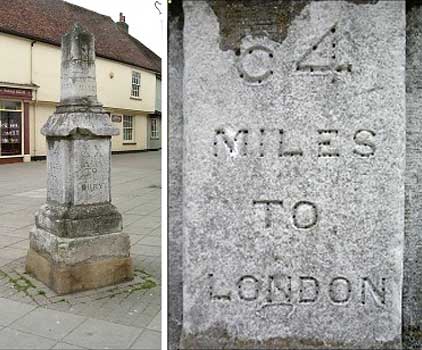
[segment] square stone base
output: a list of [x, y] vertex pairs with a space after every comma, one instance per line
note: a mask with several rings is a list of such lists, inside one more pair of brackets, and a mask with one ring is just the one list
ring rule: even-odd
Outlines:
[[133, 268], [131, 256], [122, 258], [115, 257], [100, 259], [90, 262], [84, 262], [73, 265], [67, 265], [54, 263], [49, 260], [32, 249], [29, 249], [26, 262], [26, 272], [31, 274], [50, 288], [59, 294], [66, 294], [78, 291], [93, 289], [115, 284], [133, 279]]

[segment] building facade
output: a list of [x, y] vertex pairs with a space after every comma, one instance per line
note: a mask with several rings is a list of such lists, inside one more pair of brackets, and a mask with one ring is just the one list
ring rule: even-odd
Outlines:
[[[96, 44], [97, 58], [96, 62], [98, 98], [115, 125], [120, 128], [120, 135], [112, 138], [113, 152], [119, 152], [152, 150], [161, 149], [161, 85], [161, 59], [127, 33], [128, 27], [122, 14], [119, 22], [115, 23], [111, 18], [59, 0], [0, 0], [0, 163], [16, 162], [44, 158], [46, 154], [46, 145], [45, 138], [40, 132], [41, 128], [55, 110], [60, 98], [60, 71], [61, 57], [60, 42], [61, 36], [69, 30], [74, 23], [78, 22], [96, 36]], [[33, 23], [26, 26], [21, 25], [19, 18], [22, 9], [32, 9], [26, 23]], [[63, 21], [54, 20], [55, 13], [59, 12], [63, 14]], [[47, 22], [49, 27], [45, 28]]]

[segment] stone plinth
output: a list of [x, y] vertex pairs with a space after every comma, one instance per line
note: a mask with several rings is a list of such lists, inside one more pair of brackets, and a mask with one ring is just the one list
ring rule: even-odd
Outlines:
[[97, 101], [96, 93], [94, 37], [76, 24], [72, 31], [64, 36], [62, 42], [62, 98], [57, 110], [49, 119], [42, 129], [42, 133], [46, 136], [48, 145], [47, 162], [48, 171], [47, 190], [47, 201], [36, 214], [35, 226], [30, 235], [30, 248], [27, 259], [26, 269], [55, 291], [62, 294], [114, 284], [132, 278], [133, 270], [130, 255], [130, 243], [128, 235], [122, 232], [122, 216], [111, 202], [111, 184], [110, 180], [111, 160], [111, 136], [119, 133], [118, 129], [114, 128], [108, 116]]
[[186, 1], [184, 5], [184, 59], [183, 118], [184, 122], [183, 191], [184, 288], [182, 348], [197, 349], [245, 348], [302, 349], [399, 349], [401, 345], [401, 305], [404, 217], [405, 115], [405, 3], [400, 1]]

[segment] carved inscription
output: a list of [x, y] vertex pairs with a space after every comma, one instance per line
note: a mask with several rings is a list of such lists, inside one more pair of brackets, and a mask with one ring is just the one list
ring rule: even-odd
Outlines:
[[240, 78], [247, 82], [251, 83], [260, 84], [269, 78], [273, 73], [272, 67], [273, 63], [274, 54], [272, 50], [262, 45], [255, 45], [248, 48], [241, 54], [238, 50], [236, 55], [240, 55], [239, 62], [238, 60], [237, 66], [239, 73]]
[[[185, 9], [188, 13], [185, 32], [189, 49], [205, 46], [208, 50], [187, 56], [186, 85], [188, 98], [184, 100], [187, 122], [183, 171], [186, 187], [182, 193], [187, 205], [183, 214], [184, 243], [185, 295], [183, 333], [199, 344], [229, 346], [237, 343], [293, 347], [305, 344], [318, 348], [349, 346], [358, 348], [394, 346], [400, 342], [400, 294], [402, 225], [403, 145], [403, 55], [387, 55], [404, 44], [403, 6], [393, 1], [380, 2], [375, 6], [367, 6], [368, 1], [307, 1], [287, 31], [285, 41], [280, 45], [271, 41], [259, 22], [255, 34], [247, 30], [232, 51], [221, 51], [215, 41], [220, 38], [214, 14], [206, 4], [193, 1]], [[206, 330], [215, 330], [228, 336], [213, 343]], [[271, 1], [275, 7], [294, 8], [296, 1]], [[205, 30], [217, 28], [204, 43], [203, 19], [212, 23]], [[250, 8], [259, 14], [262, 1], [251, 1]], [[239, 10], [238, 1], [229, 1], [231, 13]], [[280, 25], [294, 17], [287, 15], [279, 18]], [[225, 36], [233, 36], [232, 28], [226, 27]], [[214, 63], [203, 65], [210, 56]]]
[[357, 131], [356, 132], [354, 136], [354, 142], [355, 142], [357, 146], [353, 151], [356, 154], [362, 157], [369, 157], [374, 155], [375, 153], [376, 148], [375, 144], [373, 140], [375, 136], [376, 136], [374, 131], [369, 130], [361, 129]]
[[332, 280], [329, 285], [329, 295], [332, 302], [340, 304], [345, 303], [349, 300], [351, 295], [352, 289], [351, 283], [347, 278], [343, 277], [337, 277], [333, 279]]
[[337, 148], [333, 144], [333, 140], [338, 134], [338, 130], [318, 130], [318, 132], [320, 139], [319, 144], [318, 142], [319, 148], [318, 157], [339, 157], [339, 152]]
[[301, 276], [299, 277], [300, 285], [299, 294], [299, 298], [298, 302], [303, 304], [304, 303], [313, 303], [317, 300], [319, 295], [320, 289], [319, 281], [315, 278], [310, 276]]
[[214, 276], [211, 272], [211, 274], [208, 274], [209, 284], [209, 295], [211, 300], [225, 300], [230, 301], [231, 299], [231, 292], [215, 294], [214, 289]]
[[258, 302], [258, 307], [264, 307], [290, 304], [303, 305], [309, 305], [317, 303], [324, 303], [328, 302], [333, 305], [341, 306], [350, 302], [354, 302], [364, 305], [368, 305], [382, 307], [388, 302], [387, 285], [387, 278], [383, 277], [379, 278], [366, 276], [354, 278], [350, 278], [343, 276], [336, 276], [324, 281], [318, 277], [312, 276], [295, 276], [279, 274], [270, 275], [261, 280], [253, 275], [247, 275], [241, 276], [238, 280], [231, 283], [225, 283], [217, 280], [213, 274], [208, 274], [208, 284], [210, 299], [212, 301], [220, 301], [231, 302], [236, 300], [246, 302]]
[[[312, 149], [304, 149], [298, 144], [299, 140], [295, 139], [288, 130], [280, 129], [266, 129], [250, 130], [246, 128], [233, 129], [228, 127], [220, 127], [215, 130], [212, 151], [215, 157], [224, 154], [234, 157], [244, 157], [248, 158], [253, 157], [261, 158], [268, 157], [275, 155], [280, 158], [291, 157], [303, 157], [311, 154], [315, 154], [322, 159], [338, 158], [347, 154], [340, 152], [340, 146], [349, 149], [351, 154], [356, 157], [368, 157], [375, 156], [376, 150], [376, 133], [369, 129], [358, 129], [352, 133], [346, 132], [351, 136], [347, 139], [348, 145], [340, 144], [340, 139], [344, 142], [346, 133], [336, 129], [320, 129], [315, 131], [315, 147]], [[278, 150], [275, 146], [275, 140], [278, 140]]]
[[326, 73], [352, 73], [352, 65], [348, 63], [338, 63], [337, 51], [338, 41], [336, 34], [338, 32], [337, 25], [334, 25], [311, 47], [306, 51], [304, 55], [300, 58], [296, 64], [296, 71], [325, 74]]
[[286, 157], [303, 156], [303, 152], [299, 147], [293, 148], [288, 148], [286, 145], [286, 138], [284, 130], [280, 129], [279, 132], [280, 137], [279, 142], [279, 149], [278, 156], [281, 157]]
[[301, 229], [307, 229], [315, 226], [318, 220], [318, 213], [317, 208], [315, 204], [309, 201], [302, 201], [295, 204], [293, 208], [293, 213], [292, 217], [293, 217], [294, 226]]
[[270, 228], [272, 225], [272, 210], [274, 206], [278, 206], [282, 208], [283, 207], [283, 203], [282, 201], [274, 200], [255, 200], [257, 201], [253, 201], [253, 206], [254, 206], [258, 209], [263, 208], [261, 209], [265, 211], [264, 224], [265, 228]]
[[85, 204], [102, 202], [106, 202], [110, 200], [109, 181], [108, 171], [109, 163], [109, 145], [107, 140], [78, 140], [75, 144], [75, 151], [80, 152], [80, 156], [76, 157], [75, 164], [76, 172], [74, 188], [75, 188], [75, 203]]
[[[341, 62], [338, 57], [338, 44], [339, 46], [337, 23], [326, 32], [309, 48], [304, 53], [295, 64], [296, 70], [299, 72], [312, 73], [312, 75], [324, 75], [329, 74], [333, 76], [333, 82], [336, 82], [335, 74], [342, 73], [352, 73], [352, 64]], [[249, 47], [242, 51], [240, 49], [236, 51], [236, 55], [240, 56], [236, 64], [241, 79], [252, 84], [259, 85], [274, 74], [273, 66], [274, 54], [273, 50], [261, 44], [257, 44]]]
[[239, 296], [240, 299], [246, 301], [252, 301], [257, 299], [258, 298], [259, 290], [259, 281], [255, 277], [251, 275], [246, 275], [248, 276], [242, 276], [239, 280], [237, 284]]
[[213, 143], [214, 149], [214, 156], [218, 157], [218, 143], [223, 142], [226, 149], [230, 154], [236, 154], [244, 156], [248, 156], [246, 152], [248, 144], [248, 130], [244, 129], [241, 129], [234, 133], [234, 136], [228, 129], [227, 134], [224, 128], [220, 128], [215, 131], [215, 135]]
[[82, 184], [81, 187], [83, 191], [94, 191], [101, 190], [105, 188], [105, 184]]
[[[318, 213], [317, 206], [313, 203], [309, 201], [300, 201], [295, 203], [292, 209], [291, 216], [294, 226], [299, 229], [307, 229], [311, 228], [317, 224], [318, 218]], [[272, 221], [273, 210], [277, 208], [283, 208], [283, 201], [279, 200], [254, 200], [252, 204], [258, 210], [264, 210], [264, 227], [269, 229], [272, 225]]]

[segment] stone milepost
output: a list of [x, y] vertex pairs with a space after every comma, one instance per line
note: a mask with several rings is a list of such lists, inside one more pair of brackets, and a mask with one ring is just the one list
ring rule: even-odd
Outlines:
[[[224, 1], [185, 1], [184, 6], [184, 169], [184, 276], [182, 348], [204, 348], [390, 348], [401, 348], [401, 305], [404, 216], [405, 88], [405, 3], [400, 1], [285, 1], [268, 1], [268, 4]], [[270, 17], [274, 10], [283, 21], [277, 23], [277, 36], [266, 23], [275, 23]], [[230, 17], [234, 12], [239, 20]]]
[[122, 216], [111, 203], [110, 173], [111, 167], [111, 135], [117, 135], [119, 131], [115, 128], [97, 100], [95, 65], [95, 51], [94, 36], [76, 24], [62, 39], [61, 96], [61, 101], [56, 111], [48, 120], [41, 131], [47, 138], [48, 147], [47, 162], [48, 169], [47, 192], [47, 201], [36, 214], [35, 226], [30, 235], [30, 246], [25, 269], [58, 293], [63, 294], [112, 284], [133, 278], [133, 269], [130, 254], [130, 244], [128, 235], [122, 232]]

